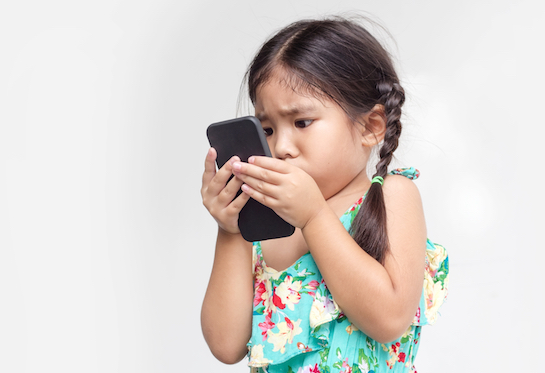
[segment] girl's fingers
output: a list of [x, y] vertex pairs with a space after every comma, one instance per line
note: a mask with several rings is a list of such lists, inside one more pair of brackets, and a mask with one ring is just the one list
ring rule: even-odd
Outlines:
[[253, 188], [247, 184], [243, 184], [241, 189], [245, 193], [241, 193], [247, 195], [251, 198], [264, 205], [276, 211], [277, 215], [280, 212], [276, 210], [279, 206], [279, 200], [273, 196], [263, 193]]
[[286, 162], [275, 158], [263, 156], [253, 156], [248, 159], [248, 163], [258, 166], [265, 169], [284, 174], [289, 172], [291, 166]]
[[205, 168], [202, 181], [203, 185], [209, 184], [209, 183], [215, 175], [216, 173], [216, 167], [215, 162], [217, 155], [217, 154], [214, 148], [209, 148], [208, 152], [205, 159]]
[[235, 162], [239, 162], [241, 158], [234, 156], [219, 169], [211, 179], [210, 178], [206, 188], [214, 195], [218, 195], [225, 187], [233, 173], [232, 164]]
[[239, 178], [233, 177], [221, 191], [218, 196], [218, 201], [223, 205], [227, 206], [234, 199], [236, 195], [239, 191], [243, 183]]
[[[258, 179], [248, 175], [242, 174], [236, 176], [247, 186], [245, 188], [249, 187], [253, 190], [270, 197], [275, 198], [276, 189], [277, 185], [276, 184], [267, 182], [262, 179]], [[242, 187], [243, 191], [246, 190]]]
[[284, 173], [261, 166], [257, 164], [253, 164], [240, 162], [233, 162], [233, 173], [238, 177], [245, 182], [251, 183], [251, 181], [256, 180], [262, 181], [270, 184], [277, 185], [281, 183], [281, 180]]
[[238, 214], [247, 202], [251, 197], [247, 194], [245, 193], [241, 193], [240, 195], [231, 202], [230, 206], [233, 210], [233, 212]]
[[270, 208], [274, 209], [276, 200], [273, 198], [253, 188], [247, 184], [243, 184], [242, 187], [243, 192], [242, 195], [247, 195], [252, 198], [264, 205]]
[[240, 158], [235, 156], [230, 159], [226, 164], [216, 171], [216, 163], [217, 153], [215, 149], [210, 148], [205, 159], [205, 168], [202, 179], [202, 185], [201, 192], [203, 203], [210, 213], [218, 223], [218, 225], [227, 231], [233, 233], [239, 233], [237, 221], [239, 212], [250, 198], [247, 194], [241, 193], [238, 197], [237, 195], [243, 182], [234, 176], [232, 166], [234, 162], [240, 162]]

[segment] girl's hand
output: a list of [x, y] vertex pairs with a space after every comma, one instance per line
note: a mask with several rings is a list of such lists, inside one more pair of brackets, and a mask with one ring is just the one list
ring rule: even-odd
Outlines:
[[232, 174], [232, 163], [241, 161], [238, 157], [234, 156], [220, 169], [216, 173], [216, 167], [215, 162], [217, 155], [215, 149], [210, 148], [205, 160], [205, 169], [203, 175], [201, 193], [204, 205], [216, 221], [221, 229], [233, 234], [240, 233], [238, 226], [238, 217], [240, 211], [249, 199], [249, 195], [242, 193], [235, 199], [237, 193], [242, 185], [242, 181], [236, 177], [229, 180]]
[[281, 217], [289, 223], [296, 227], [301, 228], [305, 227], [327, 204], [319, 188], [313, 178], [303, 170], [282, 160], [269, 157], [255, 156], [249, 158], [249, 162], [245, 163], [237, 161], [233, 163], [232, 167], [234, 175], [243, 182], [242, 189], [246, 195], [271, 208]]

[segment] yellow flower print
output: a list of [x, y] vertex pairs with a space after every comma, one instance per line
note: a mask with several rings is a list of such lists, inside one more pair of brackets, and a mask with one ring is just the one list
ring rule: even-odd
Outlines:
[[434, 250], [427, 250], [426, 255], [427, 255], [425, 276], [424, 279], [424, 292], [425, 306], [424, 313], [428, 322], [430, 325], [434, 324], [438, 317], [438, 310], [446, 298], [448, 290], [449, 277], [442, 274], [443, 279], [439, 281], [437, 277], [441, 275], [438, 271], [441, 267], [448, 256], [446, 251], [441, 245], [434, 245]]
[[429, 324], [434, 324], [438, 316], [438, 310], [443, 303], [446, 296], [446, 291], [440, 282], [435, 283], [432, 281], [428, 281], [426, 284], [426, 303], [425, 315], [428, 320]]
[[293, 278], [291, 276], [287, 276], [283, 282], [275, 289], [275, 294], [279, 299], [283, 305], [287, 306], [290, 310], [294, 310], [294, 304], [299, 303], [301, 297], [300, 292], [302, 288], [302, 281], [293, 281]]
[[300, 327], [301, 319], [294, 322], [292, 322], [287, 316], [284, 322], [277, 323], [276, 325], [279, 331], [275, 333], [269, 330], [267, 342], [274, 344], [273, 352], [279, 351], [283, 354], [285, 351], [285, 347], [286, 343], [292, 344], [293, 338], [302, 332], [302, 328]]
[[354, 331], [358, 331], [359, 330], [355, 325], [351, 323], [347, 328], [346, 326], [346, 331], [350, 336]]
[[435, 271], [437, 271], [443, 262], [447, 257], [447, 253], [445, 249], [441, 246], [439, 245], [435, 245], [435, 250], [427, 250], [426, 254], [427, 254], [428, 263], [429, 267], [429, 272], [433, 275], [435, 275]]
[[262, 295], [262, 299], [265, 309], [264, 313], [266, 313], [270, 311], [275, 312], [276, 312], [276, 309], [272, 303], [271, 295], [272, 293], [272, 286], [270, 281], [266, 281], [265, 284], [265, 291]]
[[264, 357], [264, 355], [263, 350], [264, 346], [260, 344], [258, 345], [252, 346], [250, 350], [250, 360], [249, 366], [253, 366], [258, 367], [265, 366], [273, 362], [273, 360], [270, 360]]
[[413, 330], [412, 326], [409, 326], [402, 336], [401, 339], [404, 339], [410, 336], [411, 340], [412, 338]]
[[339, 307], [333, 299], [327, 296], [324, 296], [317, 293], [314, 301], [311, 308], [310, 317], [310, 326], [314, 328], [315, 327], [330, 321], [336, 318], [341, 311]]

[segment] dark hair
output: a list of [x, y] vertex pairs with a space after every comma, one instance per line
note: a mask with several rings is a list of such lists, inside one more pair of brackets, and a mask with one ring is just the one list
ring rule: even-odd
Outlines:
[[[377, 40], [365, 29], [356, 22], [342, 18], [336, 17], [323, 20], [304, 20], [293, 23], [281, 30], [265, 43], [255, 57], [246, 74], [250, 99], [255, 105], [257, 89], [270, 79], [275, 69], [279, 68], [286, 72], [291, 88], [299, 92], [305, 91], [324, 96], [336, 102], [354, 122], [363, 114], [370, 112], [377, 104], [383, 106], [386, 123], [386, 130], [384, 140], [379, 152], [379, 161], [376, 167], [376, 176], [386, 177], [388, 166], [398, 145], [398, 140], [401, 133], [401, 108], [405, 99], [404, 91], [400, 84], [389, 54]], [[352, 225], [351, 233], [355, 240], [362, 248], [379, 262], [384, 263], [385, 255], [389, 247], [386, 226], [386, 213], [382, 188], [379, 183], [372, 183], [363, 204]]]

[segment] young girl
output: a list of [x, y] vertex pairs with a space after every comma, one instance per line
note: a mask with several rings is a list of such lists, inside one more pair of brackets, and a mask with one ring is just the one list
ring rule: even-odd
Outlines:
[[[218, 223], [217, 245], [211, 277], [202, 308], [202, 327], [205, 338], [213, 354], [223, 363], [236, 363], [249, 354], [249, 364], [255, 372], [414, 372], [413, 362], [419, 345], [421, 326], [435, 322], [438, 309], [445, 297], [448, 280], [448, 260], [444, 248], [427, 240], [423, 210], [418, 190], [411, 180], [419, 176], [414, 168], [387, 171], [401, 132], [401, 109], [405, 95], [388, 54], [374, 37], [356, 23], [345, 19], [334, 18], [320, 21], [300, 21], [286, 27], [265, 43], [256, 56], [247, 73], [249, 92], [257, 117], [261, 120], [273, 157], [251, 157], [246, 164], [235, 156], [219, 170], [215, 169], [216, 151], [210, 148], [206, 158], [202, 190], [203, 203]], [[291, 237], [250, 243], [242, 238], [237, 225], [238, 213], [250, 197], [260, 201], [297, 228]], [[374, 146], [380, 147], [376, 172], [370, 181], [367, 175], [368, 159]], [[235, 196], [241, 187], [244, 193]]]

